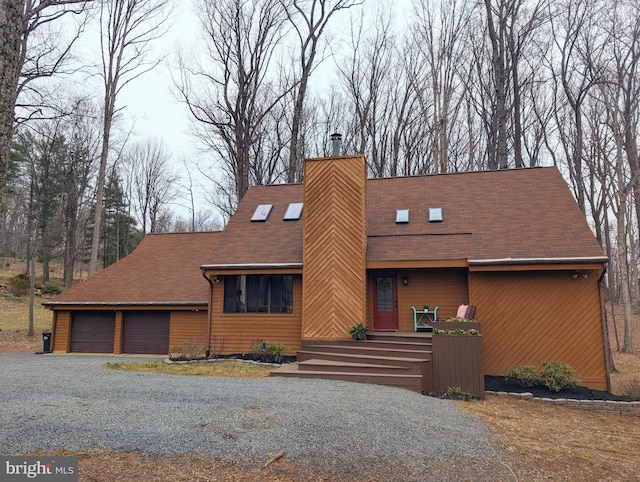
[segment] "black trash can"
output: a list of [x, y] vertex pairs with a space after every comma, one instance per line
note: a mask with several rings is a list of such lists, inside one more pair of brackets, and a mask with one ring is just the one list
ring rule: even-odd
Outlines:
[[43, 352], [46, 353], [50, 353], [51, 341], [51, 332], [49, 331], [44, 331], [42, 335], [43, 337]]

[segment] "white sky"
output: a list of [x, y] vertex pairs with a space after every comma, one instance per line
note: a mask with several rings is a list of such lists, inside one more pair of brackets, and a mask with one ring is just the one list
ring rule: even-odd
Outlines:
[[[171, 27], [168, 33], [154, 43], [155, 53], [166, 56], [166, 61], [155, 69], [134, 80], [119, 94], [116, 107], [122, 109], [123, 120], [116, 127], [121, 134], [132, 130], [129, 143], [151, 137], [158, 137], [162, 139], [172, 154], [172, 163], [177, 171], [184, 172], [183, 161], [192, 167], [192, 176], [198, 177], [196, 164], [206, 165], [208, 161], [207, 156], [198, 149], [197, 141], [189, 134], [192, 127], [190, 115], [186, 106], [175, 98], [171, 69], [176, 69], [175, 55], [180, 46], [188, 49], [195, 44], [200, 34], [200, 25], [192, 6], [194, 2], [187, 0], [174, 1]], [[81, 38], [77, 47], [77, 55], [93, 57], [93, 62], [100, 62], [98, 28], [93, 25]], [[409, 0], [390, 1], [400, 14], [409, 11]], [[349, 12], [339, 12], [336, 16], [336, 21], [344, 21], [346, 26], [349, 20]], [[95, 92], [98, 102], [102, 91], [100, 79], [93, 79], [96, 83]], [[176, 205], [175, 213], [188, 218], [188, 212]], [[331, 59], [326, 59], [323, 68], [334, 69], [334, 64]], [[206, 205], [200, 196], [201, 207]], [[368, 2], [377, 2], [381, 0], [368, 0]], [[378, 4], [368, 3], [373, 6]], [[406, 8], [399, 7], [403, 4]]]

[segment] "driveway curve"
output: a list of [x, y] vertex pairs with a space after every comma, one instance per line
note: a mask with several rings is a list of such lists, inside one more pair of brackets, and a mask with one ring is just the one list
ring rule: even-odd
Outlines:
[[495, 479], [509, 479], [509, 471], [503, 461], [509, 458], [481, 423], [449, 402], [394, 388], [337, 381], [282, 378], [242, 379], [181, 376], [104, 369], [105, 362], [128, 361], [125, 357], [69, 355], [4, 354], [0, 354], [0, 454], [9, 455], [58, 450], [83, 451], [99, 448], [136, 452], [157, 456], [183, 454], [232, 460], [267, 460], [282, 449], [287, 459], [326, 472], [361, 477], [376, 474], [396, 480], [454, 480], [469, 476], [477, 479], [485, 472]]

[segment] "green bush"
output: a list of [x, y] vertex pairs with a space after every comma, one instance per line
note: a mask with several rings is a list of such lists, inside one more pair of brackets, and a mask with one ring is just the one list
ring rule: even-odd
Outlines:
[[433, 397], [442, 399], [457, 400], [467, 401], [474, 400], [479, 398], [469, 393], [464, 391], [459, 387], [450, 387], [444, 392], [440, 392], [436, 391], [428, 392], [427, 395]]
[[580, 382], [574, 375], [574, 371], [570, 365], [557, 361], [548, 361], [546, 360], [542, 362], [544, 368], [541, 373], [541, 378], [544, 385], [551, 391], [558, 392], [565, 388], [576, 388]]
[[551, 391], [558, 392], [563, 389], [568, 388], [575, 388], [581, 381], [574, 377], [574, 372], [570, 365], [557, 361], [549, 361], [545, 360], [542, 362], [543, 370], [538, 370], [534, 367], [530, 365], [516, 366], [512, 368], [504, 374], [505, 380], [517, 380], [524, 387], [544, 386]]
[[10, 279], [8, 283], [8, 291], [15, 296], [23, 296], [27, 294], [29, 290], [30, 284], [30, 277], [25, 272]]
[[519, 382], [524, 387], [532, 387], [540, 384], [540, 372], [534, 367], [530, 365], [525, 365], [523, 366], [516, 366], [507, 371], [504, 375], [506, 381], [515, 380]]
[[257, 356], [260, 360], [271, 363], [280, 361], [280, 359], [286, 350], [287, 348], [283, 343], [276, 341], [268, 345], [267, 343], [261, 342], [254, 343], [252, 346], [252, 350]]
[[43, 295], [55, 296], [61, 294], [63, 290], [61, 287], [53, 283], [47, 283], [43, 286], [41, 291]]

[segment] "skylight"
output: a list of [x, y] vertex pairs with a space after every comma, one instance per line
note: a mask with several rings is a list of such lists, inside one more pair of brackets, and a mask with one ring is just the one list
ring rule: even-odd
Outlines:
[[442, 209], [443, 208], [440, 207], [436, 208], [429, 208], [429, 222], [432, 223], [443, 222], [443, 214]]
[[265, 222], [267, 219], [272, 209], [273, 205], [271, 204], [261, 204], [257, 206], [251, 219], [252, 222]]
[[303, 203], [289, 203], [289, 204], [282, 220], [299, 220], [301, 216], [303, 208]]
[[396, 212], [396, 218], [395, 220], [396, 224], [404, 224], [409, 223], [409, 209], [397, 209]]

